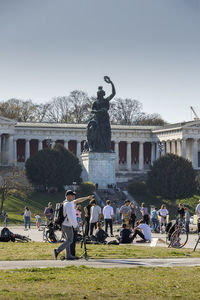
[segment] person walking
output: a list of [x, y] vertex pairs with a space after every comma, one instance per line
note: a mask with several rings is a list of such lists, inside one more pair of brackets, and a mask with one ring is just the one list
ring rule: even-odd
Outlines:
[[100, 222], [101, 216], [101, 210], [100, 206], [98, 206], [95, 199], [94, 198], [91, 202], [92, 207], [91, 207], [90, 224], [90, 237], [93, 233], [93, 230], [97, 228], [97, 222]]
[[113, 215], [114, 217], [113, 207], [111, 206], [111, 202], [112, 201], [108, 200], [106, 202], [107, 205], [103, 208], [103, 214], [105, 222], [105, 231], [107, 235], [108, 233], [108, 224], [110, 227], [110, 233], [112, 238], [113, 236]]
[[[71, 190], [67, 190], [65, 194], [65, 199], [63, 203], [63, 214], [65, 218], [62, 224], [62, 233], [65, 238], [65, 239], [64, 243], [60, 245], [57, 249], [54, 249], [54, 258], [57, 259], [59, 253], [66, 249], [66, 259], [69, 260], [78, 259], [75, 255], [75, 248], [74, 233], [77, 229], [78, 223], [77, 225], [77, 220], [75, 210], [75, 205], [89, 199], [89, 200], [93, 199], [93, 196], [89, 196], [81, 198], [79, 198], [75, 200], [75, 197], [76, 193]], [[73, 253], [74, 255], [71, 254], [70, 246], [73, 242], [74, 243], [73, 248]]]
[[30, 207], [25, 207], [24, 214], [23, 213], [24, 218], [25, 228], [24, 230], [28, 230], [27, 227], [27, 225], [30, 230], [30, 222], [31, 216], [31, 212], [29, 208]]

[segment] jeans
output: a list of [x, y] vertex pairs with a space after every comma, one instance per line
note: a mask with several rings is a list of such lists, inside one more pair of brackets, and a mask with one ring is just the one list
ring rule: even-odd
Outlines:
[[30, 217], [29, 216], [25, 216], [24, 218], [25, 224], [25, 229], [27, 228], [27, 224], [30, 230]]
[[110, 234], [113, 235], [113, 228], [112, 223], [112, 219], [105, 219], [105, 232], [108, 233], [108, 224], [110, 227]]
[[90, 237], [93, 233], [94, 227], [96, 230], [97, 226], [97, 222], [93, 223], [90, 223]]
[[138, 234], [145, 242], [146, 240], [143, 233], [137, 229], [136, 229], [133, 236], [132, 235], [132, 239], [133, 241]]
[[158, 227], [158, 223], [159, 224], [157, 219], [153, 219], [151, 220], [152, 222], [152, 231], [157, 231]]
[[71, 256], [70, 247], [70, 246], [73, 241], [73, 228], [71, 227], [62, 225], [62, 231], [63, 235], [65, 238], [65, 242], [62, 244], [57, 248], [57, 252], [58, 254], [65, 249], [66, 249], [66, 258], [69, 258]]

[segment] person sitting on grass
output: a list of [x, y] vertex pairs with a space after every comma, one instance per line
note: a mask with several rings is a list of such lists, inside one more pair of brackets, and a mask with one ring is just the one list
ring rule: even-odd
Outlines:
[[121, 229], [120, 234], [119, 242], [123, 244], [132, 243], [133, 239], [133, 237], [131, 235], [132, 231], [131, 233], [130, 226], [125, 223], [123, 223], [122, 226], [123, 229]]
[[98, 222], [97, 225], [97, 230], [95, 234], [96, 240], [97, 242], [104, 243], [105, 241], [108, 236], [108, 234], [103, 230], [100, 222]]
[[143, 219], [139, 221], [136, 224], [136, 226], [134, 230], [134, 234], [132, 238], [133, 241], [136, 237], [138, 235], [143, 239], [136, 242], [150, 242], [151, 240], [151, 230], [149, 226], [150, 225], [145, 224], [145, 222]]

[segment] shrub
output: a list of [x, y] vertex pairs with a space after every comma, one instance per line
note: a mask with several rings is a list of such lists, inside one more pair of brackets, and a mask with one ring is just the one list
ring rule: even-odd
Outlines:
[[143, 181], [141, 182], [133, 182], [129, 184], [128, 184], [127, 188], [129, 193], [134, 196], [135, 195], [143, 195], [147, 193], [147, 187], [145, 182]]

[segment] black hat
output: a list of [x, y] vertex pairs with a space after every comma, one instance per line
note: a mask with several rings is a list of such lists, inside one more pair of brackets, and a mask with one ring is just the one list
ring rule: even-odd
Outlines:
[[70, 195], [76, 195], [76, 193], [71, 190], [67, 190], [65, 194], [65, 196]]

